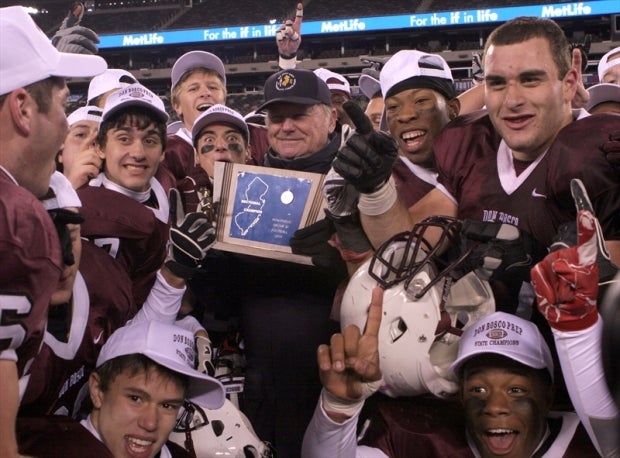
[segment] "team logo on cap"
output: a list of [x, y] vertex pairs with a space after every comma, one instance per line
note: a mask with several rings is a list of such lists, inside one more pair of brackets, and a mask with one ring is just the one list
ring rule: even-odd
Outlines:
[[135, 98], [142, 98], [146, 95], [138, 91], [134, 91], [128, 94], [128, 96]]
[[487, 333], [487, 337], [491, 339], [502, 339], [506, 337], [507, 336], [507, 332], [501, 329], [492, 329]]
[[193, 350], [193, 348], [188, 346], [188, 347], [185, 348], [185, 352], [187, 357], [187, 360], [193, 362], [195, 358], [194, 348]]
[[279, 75], [276, 81], [276, 89], [280, 91], [284, 91], [292, 89], [296, 83], [296, 79], [294, 75], [288, 72], [286, 72], [280, 75]]

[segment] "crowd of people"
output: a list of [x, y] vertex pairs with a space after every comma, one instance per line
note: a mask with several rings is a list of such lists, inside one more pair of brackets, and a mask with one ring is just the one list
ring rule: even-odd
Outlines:
[[[284, 21], [276, 35], [280, 69], [265, 81], [263, 102], [251, 113], [240, 113], [226, 106], [226, 69], [220, 57], [199, 49], [180, 55], [172, 67], [170, 101], [179, 121], [173, 124], [162, 100], [126, 70], [109, 68], [71, 10], [60, 40], [49, 41], [21, 6], [0, 8], [0, 256], [0, 456], [154, 458], [227, 455], [265, 457], [400, 457], [419, 456], [502, 457], [620, 456], [620, 383], [614, 356], [619, 349], [606, 324], [617, 321], [620, 307], [620, 49], [610, 50], [598, 63], [599, 84], [583, 87], [581, 49], [571, 49], [562, 30], [553, 20], [521, 16], [497, 27], [486, 40], [477, 85], [458, 95], [449, 65], [440, 55], [402, 49], [388, 59], [373, 61], [358, 81], [369, 102], [364, 109], [352, 99], [348, 78], [328, 69], [296, 69], [304, 9], [299, 2], [295, 17]], [[216, 244], [225, 202], [215, 201], [217, 161], [323, 175], [324, 212], [315, 223], [297, 229], [288, 242], [291, 252], [309, 259], [305, 263], [219, 250]], [[68, 77], [91, 78], [86, 106], [65, 114]], [[355, 325], [343, 318], [352, 306], [363, 320]], [[228, 385], [232, 371], [242, 376], [241, 384]], [[225, 332], [211, 324], [224, 321]], [[425, 361], [416, 368], [406, 361]]]

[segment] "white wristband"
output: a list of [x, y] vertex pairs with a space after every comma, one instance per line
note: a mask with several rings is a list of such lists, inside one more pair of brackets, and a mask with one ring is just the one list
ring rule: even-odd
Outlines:
[[323, 408], [326, 412], [329, 412], [342, 414], [350, 418], [359, 413], [364, 405], [365, 399], [361, 398], [358, 400], [346, 400], [336, 397], [323, 387], [321, 394], [321, 400]]
[[296, 68], [297, 58], [295, 55], [293, 58], [289, 59], [283, 58], [280, 54], [279, 59], [279, 67], [284, 70], [292, 69]]
[[378, 190], [368, 194], [364, 193], [361, 194], [358, 203], [358, 208], [362, 214], [370, 216], [375, 216], [383, 214], [393, 206], [397, 199], [397, 193], [394, 179], [390, 176], [387, 182]]
[[372, 382], [366, 382], [362, 384], [362, 394], [360, 398], [356, 400], [346, 400], [335, 396], [323, 387], [321, 394], [321, 399], [324, 410], [330, 412], [339, 413], [351, 417], [357, 414], [362, 408], [365, 400], [377, 391], [381, 387], [382, 379]]

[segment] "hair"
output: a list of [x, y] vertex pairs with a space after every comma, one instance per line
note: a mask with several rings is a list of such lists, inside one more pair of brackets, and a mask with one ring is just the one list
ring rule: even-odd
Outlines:
[[[39, 112], [45, 114], [49, 112], [51, 105], [53, 89], [56, 88], [63, 89], [66, 85], [65, 78], [52, 76], [40, 81], [39, 81], [23, 87], [30, 94], [37, 104]], [[9, 93], [0, 96], [0, 108], [2, 107]]]
[[199, 73], [207, 75], [212, 75], [217, 76], [218, 79], [222, 84], [225, 99], [227, 94], [226, 86], [222, 77], [218, 72], [212, 69], [202, 67], [198, 67], [189, 70], [183, 74], [177, 83], [172, 90], [171, 101], [173, 105], [179, 103], [178, 99], [181, 89], [181, 85], [191, 76], [196, 73]]
[[499, 46], [517, 44], [536, 38], [543, 38], [549, 43], [550, 51], [558, 71], [559, 79], [563, 79], [571, 67], [571, 55], [569, 43], [562, 29], [553, 20], [535, 17], [518, 17], [503, 24], [492, 31], [487, 40], [484, 50], [485, 57], [490, 46], [494, 45]]
[[183, 387], [186, 392], [189, 385], [189, 377], [169, 369], [159, 364], [146, 356], [142, 354], [130, 354], [117, 357], [107, 361], [94, 371], [99, 375], [99, 384], [102, 391], [107, 392], [116, 377], [127, 370], [132, 376], [142, 373], [148, 374], [152, 370], [163, 377]]
[[166, 127], [166, 123], [157, 118], [149, 109], [137, 106], [131, 106], [126, 109], [120, 110], [112, 115], [100, 124], [97, 140], [101, 148], [104, 148], [107, 142], [107, 133], [110, 129], [119, 128], [128, 124], [142, 130], [146, 129], [151, 124], [155, 124], [159, 136], [162, 143], [162, 149], [165, 150], [167, 137]]

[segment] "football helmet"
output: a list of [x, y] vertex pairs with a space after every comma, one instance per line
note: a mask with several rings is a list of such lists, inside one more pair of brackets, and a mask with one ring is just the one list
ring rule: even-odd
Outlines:
[[[456, 378], [448, 369], [456, 357], [461, 333], [475, 321], [495, 311], [495, 304], [490, 286], [473, 271], [465, 274], [452, 275], [470, 252], [468, 252], [439, 271], [445, 264], [438, 259], [437, 252], [443, 246], [457, 240], [461, 223], [453, 218], [433, 216], [415, 225], [412, 231], [397, 234], [382, 245], [370, 260], [363, 264], [351, 278], [344, 294], [341, 310], [341, 327], [353, 324], [364, 330], [372, 290], [378, 283], [385, 289], [381, 324], [379, 332], [379, 352], [382, 383], [381, 391], [391, 397], [412, 396], [430, 392], [441, 397], [452, 396], [457, 390]], [[433, 246], [425, 239], [424, 234], [439, 234], [438, 242]]]
[[258, 438], [246, 416], [233, 405], [227, 398], [221, 408], [214, 410], [207, 409], [189, 401], [185, 402], [169, 439], [183, 447], [195, 457], [200, 458], [220, 457], [243, 458], [272, 458], [274, 454], [272, 447]]

